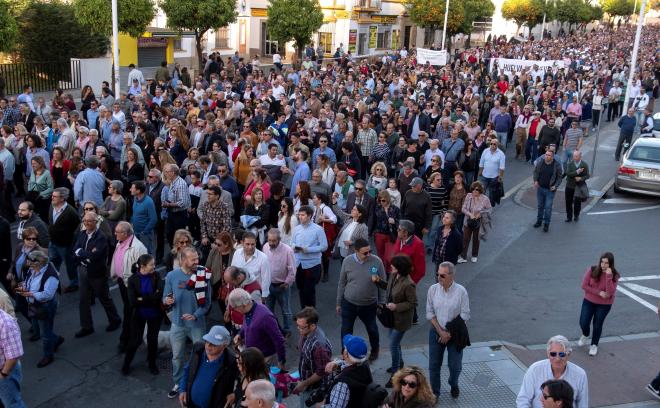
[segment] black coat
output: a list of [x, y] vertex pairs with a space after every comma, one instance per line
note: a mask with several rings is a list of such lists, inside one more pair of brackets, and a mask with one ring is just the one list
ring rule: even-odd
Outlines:
[[451, 262], [455, 265], [457, 264], [458, 258], [461, 254], [463, 250], [463, 238], [461, 233], [456, 228], [452, 228], [447, 238], [445, 245], [444, 258], [440, 254], [442, 238], [442, 231], [444, 227], [440, 225], [436, 238], [433, 251], [432, 259], [435, 264], [438, 264], [446, 261]]
[[[50, 240], [49, 233], [49, 229], [45, 222], [34, 212], [31, 217], [27, 220], [23, 226], [23, 230], [28, 227], [33, 227], [37, 229], [38, 235], [38, 245], [44, 248], [48, 248]], [[19, 239], [14, 233], [14, 241], [17, 245], [22, 243], [22, 239]], [[20, 226], [21, 220], [18, 220]]]
[[[235, 354], [230, 348], [226, 348], [223, 354], [223, 361], [214, 379], [209, 403], [209, 407], [224, 407], [226, 402], [227, 396], [233, 393], [236, 379], [240, 378]], [[194, 406], [191, 399], [192, 393], [192, 387], [199, 370], [202, 359], [205, 358], [205, 349], [204, 342], [198, 342], [193, 347], [189, 363], [189, 369], [185, 392], [187, 393], [187, 402], [186, 406], [190, 407]]]
[[164, 281], [158, 273], [152, 273], [151, 275], [154, 280], [154, 290], [151, 295], [145, 296], [141, 295], [140, 279], [137, 273], [129, 278], [127, 282], [127, 289], [128, 301], [132, 316], [139, 307], [152, 307], [160, 310], [163, 295], [164, 285]]
[[[365, 221], [369, 229], [369, 233], [373, 232], [374, 225], [375, 207], [375, 200], [365, 190], [363, 200], [361, 205], [365, 208], [367, 217]], [[346, 204], [345, 212], [350, 213], [356, 202], [356, 192], [350, 192], [347, 197]]]
[[456, 348], [459, 352], [466, 347], [471, 345], [468, 330], [465, 322], [460, 315], [451, 321], [447, 323], [446, 328], [449, 332], [451, 336], [451, 340], [454, 344]]
[[63, 212], [58, 216], [57, 220], [53, 223], [52, 210], [52, 205], [49, 210], [48, 217], [49, 224], [48, 231], [52, 243], [57, 246], [68, 247], [73, 244], [77, 234], [81, 219], [76, 211], [71, 205], [67, 205]]
[[162, 206], [161, 193], [165, 184], [161, 181], [159, 181], [155, 188], [150, 192], [149, 191], [150, 187], [151, 186], [147, 185], [147, 191], [150, 197], [153, 201], [156, 208], [156, 212], [158, 220], [161, 220], [161, 214]]
[[80, 232], [76, 241], [73, 251], [75, 260], [77, 265], [82, 265], [86, 266], [90, 277], [104, 277], [108, 276], [107, 264], [109, 245], [107, 236], [98, 228], [92, 235], [88, 241], [86, 231]]

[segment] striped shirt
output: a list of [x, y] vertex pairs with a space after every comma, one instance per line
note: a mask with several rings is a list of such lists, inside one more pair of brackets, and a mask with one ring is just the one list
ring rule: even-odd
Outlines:
[[567, 129], [565, 135], [566, 142], [565, 149], [569, 150], [573, 150], [577, 149], [580, 138], [583, 136], [583, 131], [580, 127], [575, 128], [571, 127], [571, 128]]
[[363, 156], [371, 156], [374, 146], [377, 141], [377, 137], [376, 132], [370, 128], [366, 130], [359, 130], [357, 137], [357, 142], [360, 146], [361, 151]]
[[447, 210], [448, 204], [448, 193], [444, 185], [438, 188], [434, 188], [429, 185], [426, 189], [431, 199], [432, 207], [432, 214], [435, 215], [441, 214]]

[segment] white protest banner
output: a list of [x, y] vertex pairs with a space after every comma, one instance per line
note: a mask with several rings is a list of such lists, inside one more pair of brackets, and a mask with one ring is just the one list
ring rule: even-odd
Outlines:
[[432, 65], [437, 66], [443, 66], [447, 64], [447, 50], [433, 50], [421, 48], [417, 48], [417, 63], [423, 65], [428, 62]]
[[498, 74], [502, 72], [510, 77], [514, 75], [518, 77], [524, 68], [529, 72], [535, 64], [538, 68], [538, 70], [544, 72], [551, 71], [556, 66], [558, 70], [565, 67], [564, 60], [548, 60], [544, 61], [511, 59], [495, 58], [490, 60], [490, 70], [493, 71], [495, 63], [497, 63], [497, 70]]

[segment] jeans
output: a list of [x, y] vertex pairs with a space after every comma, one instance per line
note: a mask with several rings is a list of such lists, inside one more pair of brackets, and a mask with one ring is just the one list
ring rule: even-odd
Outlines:
[[75, 264], [71, 247], [58, 246], [51, 243], [48, 249], [50, 260], [58, 271], [61, 271], [60, 267], [63, 261], [66, 267], [70, 287], [79, 287], [79, 282], [78, 273]]
[[508, 140], [508, 132], [496, 132], [497, 138], [499, 142], [500, 146], [503, 151], [506, 151], [506, 148]]
[[525, 157], [526, 161], [531, 162], [533, 162], [538, 156], [539, 155], [538, 150], [538, 143], [536, 139], [534, 138], [528, 138], [527, 141], [525, 151]]
[[[307, 408], [305, 402], [311, 395], [313, 391], [306, 390], [299, 394], [300, 406], [300, 408]], [[289, 404], [292, 405], [294, 404]]]
[[22, 378], [22, 370], [21, 363], [18, 361], [9, 374], [10, 377], [0, 380], [0, 401], [5, 408], [25, 408], [25, 404], [22, 399], [20, 391]]
[[301, 265], [299, 265], [296, 274], [296, 284], [299, 293], [300, 307], [301, 309], [307, 306], [316, 307], [316, 292], [315, 288], [320, 279], [322, 267], [321, 265], [316, 265], [308, 269], [303, 269]]
[[588, 337], [590, 332], [590, 327], [593, 320], [593, 331], [591, 345], [598, 345], [601, 335], [604, 321], [612, 306], [611, 304], [595, 304], [584, 298], [583, 300], [580, 317], [580, 325], [583, 335]]
[[432, 218], [432, 224], [428, 234], [424, 237], [425, 247], [428, 249], [433, 249], [435, 245], [436, 238], [440, 227], [442, 214], [434, 214]]
[[547, 225], [550, 223], [551, 219], [553, 202], [555, 191], [552, 191], [548, 188], [540, 187], [540, 185], [537, 189], [537, 222], [542, 222]]
[[33, 324], [36, 322], [39, 328], [38, 333], [40, 333], [42, 339], [43, 351], [44, 357], [53, 357], [55, 345], [60, 337], [54, 333], [54, 320], [57, 309], [57, 301], [54, 297], [53, 299], [45, 303], [44, 305], [48, 312], [47, 318], [42, 320], [32, 319]]
[[479, 176], [478, 182], [479, 180], [483, 186], [484, 190], [484, 192], [490, 200], [492, 206], [496, 205], [495, 204], [493, 198], [492, 200], [493, 195], [492, 190], [497, 182], [497, 177], [491, 178], [487, 178], [482, 175], [483, 176]]
[[564, 149], [562, 155], [562, 160], [561, 160], [563, 169], [564, 168], [566, 168], [566, 163], [567, 165], [568, 161], [572, 159], [574, 150], [570, 149]]
[[372, 352], [373, 353], [377, 353], [379, 349], [379, 333], [376, 321], [376, 316], [377, 304], [375, 303], [364, 306], [360, 306], [350, 303], [346, 299], [342, 299], [341, 304], [341, 337], [340, 342], [346, 334], [352, 334], [356, 318], [359, 318], [364, 324], [367, 331]]
[[462, 368], [462, 359], [463, 351], [458, 351], [455, 346], [452, 339], [448, 344], [442, 344], [438, 341], [439, 337], [435, 329], [431, 327], [429, 333], [429, 374], [432, 391], [436, 396], [440, 395], [441, 381], [440, 375], [445, 351], [447, 349], [448, 357], [449, 377], [448, 382], [451, 387], [458, 386], [458, 381]]
[[278, 304], [281, 308], [283, 319], [283, 331], [286, 333], [290, 333], [291, 329], [292, 314], [290, 306], [290, 295], [291, 289], [287, 286], [285, 289], [282, 285], [278, 285], [271, 283], [269, 291], [270, 293], [266, 300], [266, 305], [273, 313], [275, 316], [275, 305]]
[[402, 358], [401, 343], [403, 337], [406, 331], [399, 331], [395, 329], [390, 329], [389, 338], [390, 336], [390, 349], [392, 364], [391, 362], [392, 373], [396, 373], [403, 364]]
[[193, 344], [202, 340], [203, 334], [204, 336], [205, 326], [191, 327], [178, 326], [172, 323], [170, 330], [170, 339], [173, 355], [172, 359], [174, 384], [179, 384], [180, 381], [183, 374], [184, 360], [186, 345], [186, 339], [190, 338]]
[[152, 230], [151, 232], [145, 233], [137, 233], [135, 234], [139, 241], [143, 243], [147, 250], [148, 254], [155, 257], [156, 253], [155, 252], [154, 240], [155, 241], [154, 237], [154, 233]]
[[637, 132], [641, 131], [641, 127], [643, 123], [644, 115], [644, 111], [642, 110], [636, 110], [635, 113], [636, 122], [637, 124], [635, 128], [635, 132]]

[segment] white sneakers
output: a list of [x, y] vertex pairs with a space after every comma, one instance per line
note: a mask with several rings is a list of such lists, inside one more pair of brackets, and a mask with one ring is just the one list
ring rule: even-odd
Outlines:
[[598, 351], [598, 346], [596, 345], [591, 345], [589, 349], [589, 353], [587, 353], [591, 356], [596, 356]]
[[477, 263], [478, 259], [477, 257], [472, 257], [471, 260], [472, 263]]
[[457, 262], [458, 264], [467, 263], [468, 261], [464, 258], [461, 256], [459, 256]]
[[586, 345], [590, 337], [582, 335], [577, 343], [577, 345], [581, 347]]

